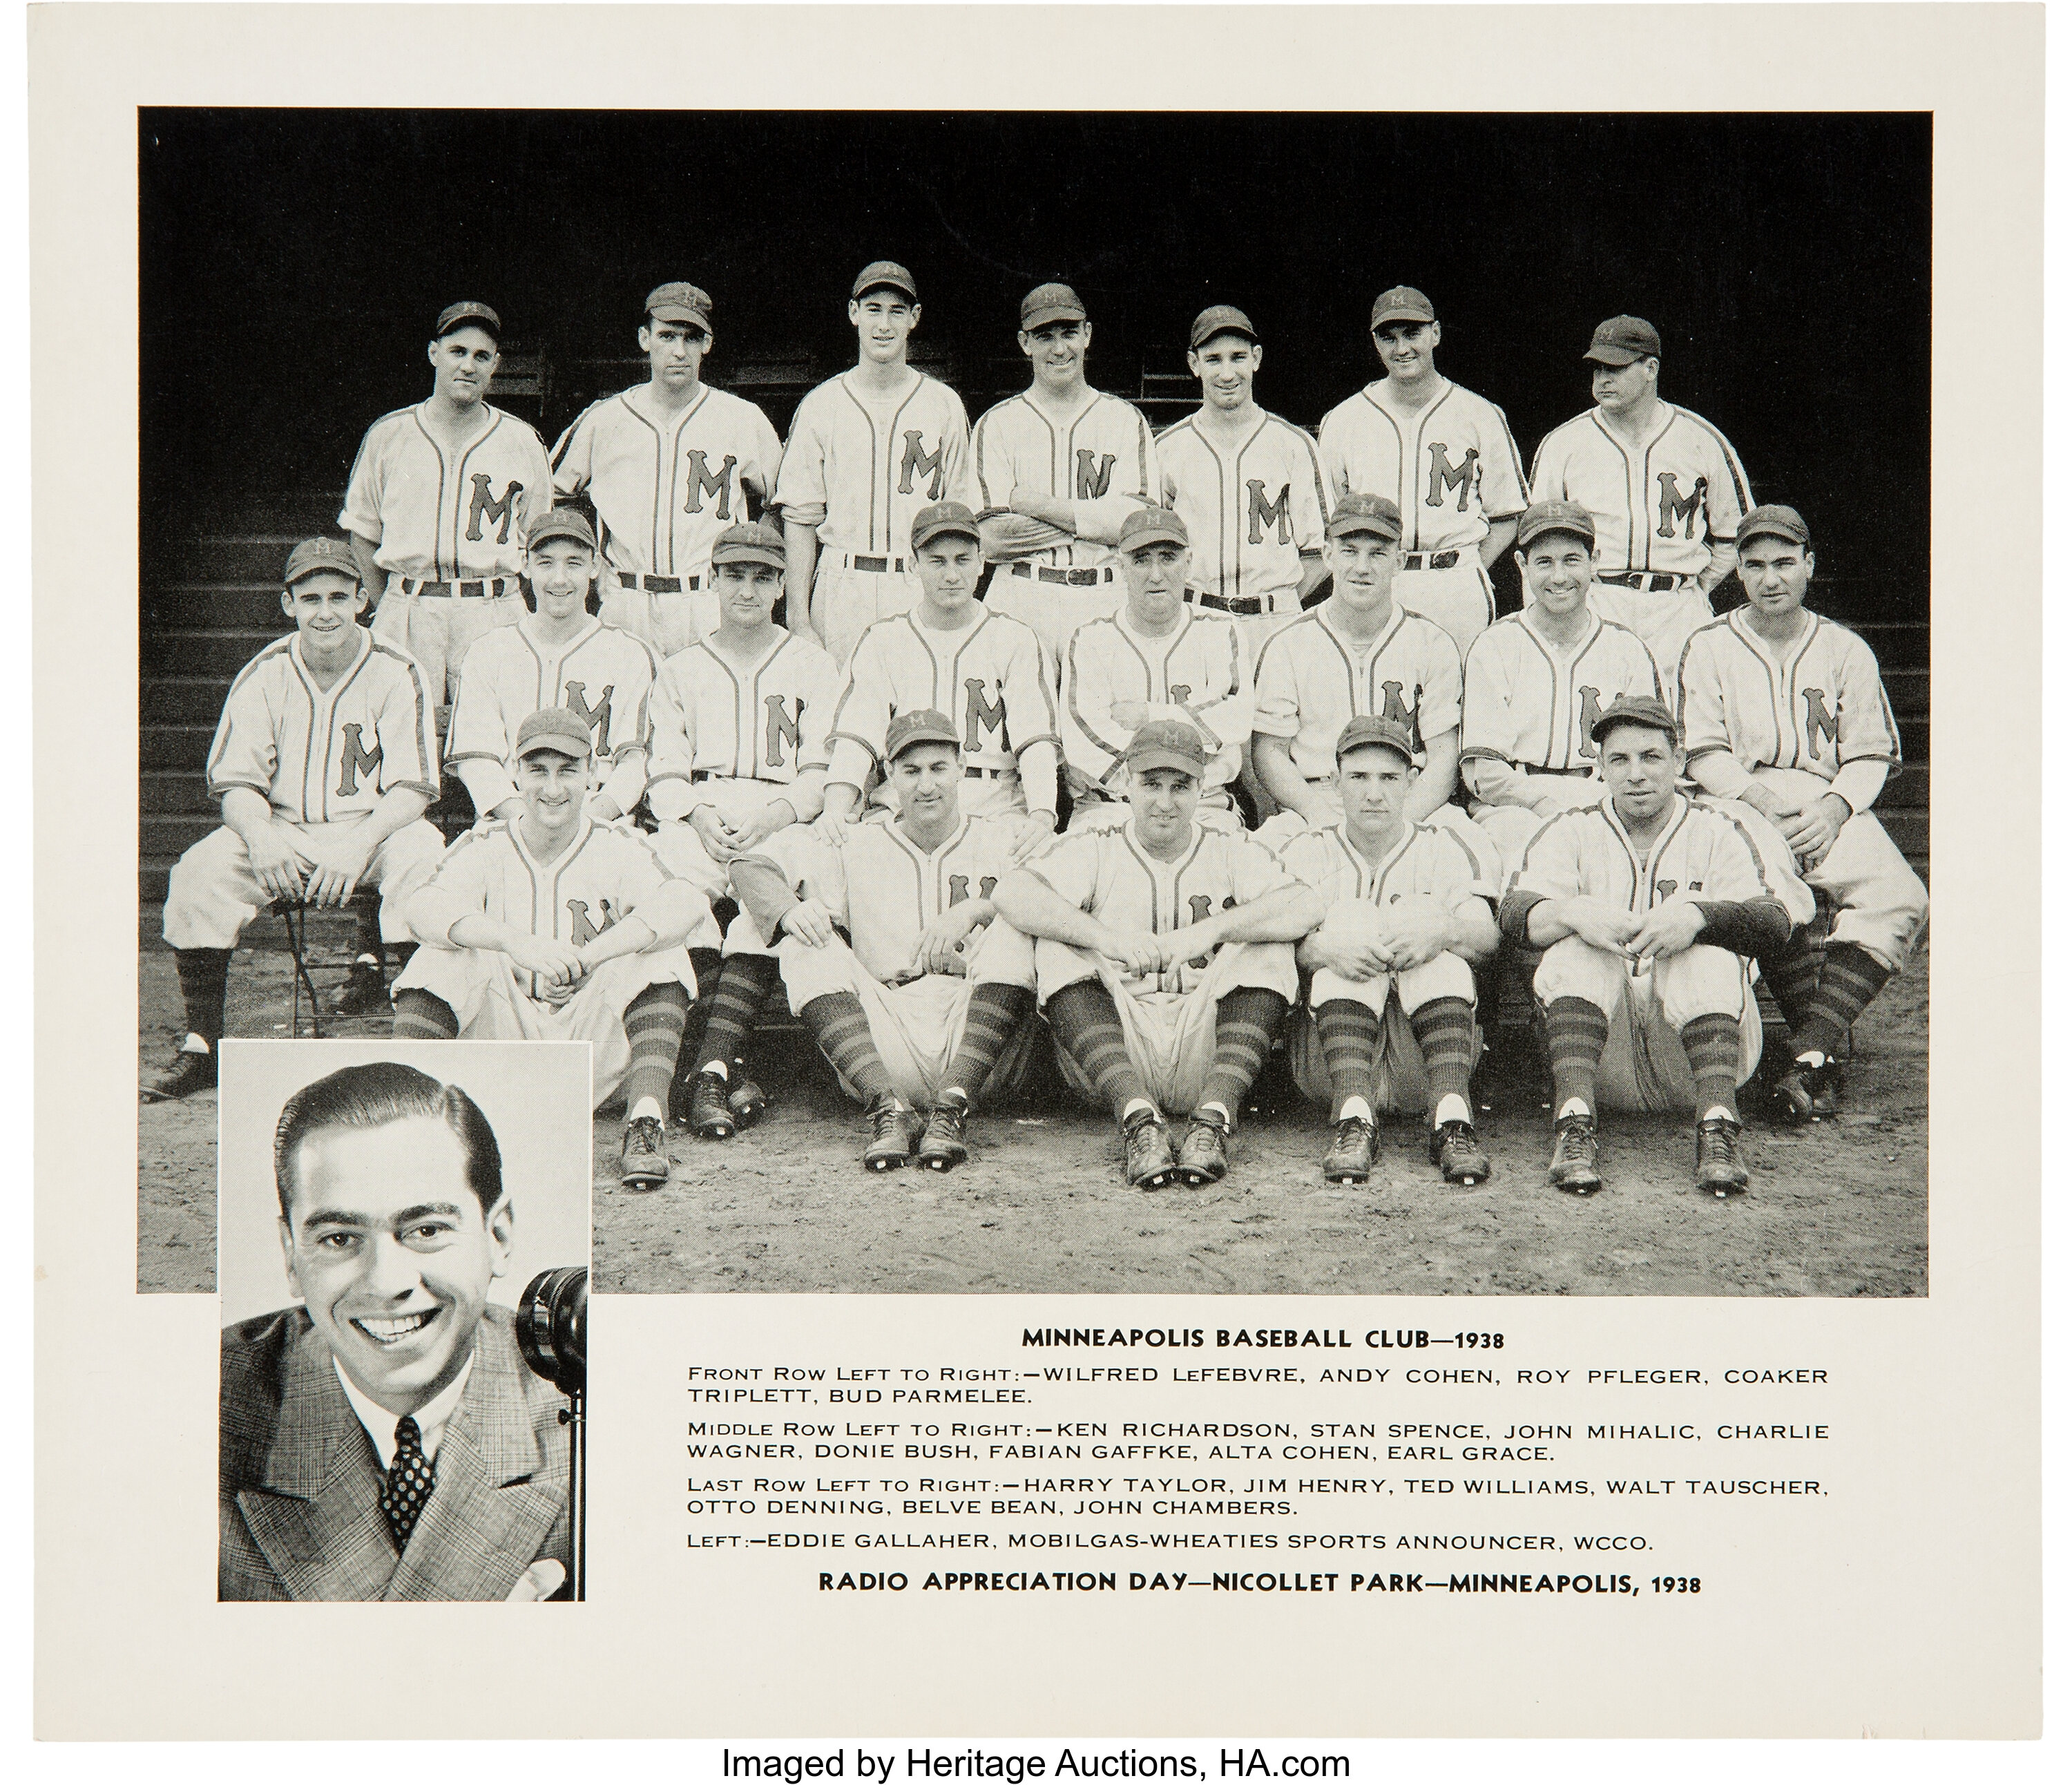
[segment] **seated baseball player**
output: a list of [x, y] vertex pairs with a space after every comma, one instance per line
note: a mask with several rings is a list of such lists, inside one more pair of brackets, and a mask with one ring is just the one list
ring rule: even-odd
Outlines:
[[1638, 635], [1595, 614], [1589, 604], [1596, 529], [1589, 512], [1571, 502], [1534, 504], [1519, 520], [1516, 557], [1528, 600], [1524, 608], [1496, 622], [1472, 642], [1465, 664], [1460, 768], [1471, 800], [1470, 812], [1498, 846], [1507, 880], [1540, 825], [1562, 812], [1597, 805], [1605, 796], [1589, 730], [1606, 707], [1621, 698], [1663, 698], [1654, 660]]
[[1498, 858], [1486, 840], [1475, 846], [1457, 831], [1408, 823], [1402, 813], [1417, 775], [1411, 736], [1396, 722], [1370, 714], [1349, 721], [1336, 743], [1342, 821], [1295, 837], [1279, 853], [1281, 866], [1324, 899], [1324, 921], [1296, 948], [1307, 994], [1290, 1030], [1289, 1063], [1298, 1088], [1332, 1109], [1333, 1138], [1322, 1167], [1330, 1182], [1366, 1182], [1375, 1157], [1379, 1112], [1429, 1115], [1431, 1155], [1447, 1182], [1472, 1184], [1488, 1178], [1491, 1166], [1475, 1134], [1470, 1094], [1476, 1048], [1474, 964], [1497, 948]]
[[[1034, 958], [1027, 939], [994, 919], [993, 888], [1013, 862], [1017, 827], [1005, 820], [973, 820], [959, 809], [964, 778], [957, 726], [939, 711], [900, 714], [888, 728], [884, 755], [898, 812], [844, 827], [834, 846], [809, 827], [791, 827], [733, 860], [732, 878], [744, 915], [775, 947], [792, 1011], [805, 1022], [849, 1095], [868, 1105], [872, 1132], [863, 1162], [875, 1172], [896, 1168], [914, 1156], [923, 1167], [946, 1171], [967, 1158], [966, 1123], [974, 1104], [1005, 1096], [1024, 1076], [1034, 1054]], [[928, 1108], [924, 1133], [916, 1110]]]
[[1928, 893], [1871, 809], [1901, 755], [1901, 741], [1873, 651], [1859, 635], [1803, 606], [1815, 564], [1807, 525], [1794, 508], [1770, 504], [1751, 511], [1737, 529], [1737, 569], [1746, 603], [1693, 633], [1680, 661], [1681, 714], [1692, 778], [1712, 793], [1752, 806], [1783, 833], [1806, 882], [1827, 894], [1838, 909], [1823, 955], [1815, 956], [1800, 939], [1763, 960], [1762, 973], [1791, 1029], [1794, 1062], [1775, 1088], [1779, 1113], [1793, 1123], [1838, 1115], [1842, 1088], [1836, 1055], [1851, 1026], [1910, 954], [1927, 921]]
[[[1206, 830], [1194, 820], [1208, 763], [1201, 730], [1192, 722], [1156, 719], [1141, 728], [1125, 753], [1133, 817], [1127, 825], [1066, 836], [1035, 861], [1002, 877], [993, 900], [1005, 921], [1034, 940], [1038, 991], [1056, 1043], [1060, 1068], [1080, 1096], [1110, 1107], [1122, 1128], [1126, 1181], [1149, 1191], [1179, 1178], [1198, 1186], [1223, 1177], [1236, 1119], [1297, 987], [1293, 944], [1322, 921], [1322, 898], [1297, 881], [1249, 834]], [[1166, 1115], [1187, 1116], [1188, 1127], [1176, 1154], [1166, 1129]]]
[[974, 784], [964, 791], [964, 809], [975, 818], [1012, 815], [1022, 846], [1034, 847], [1056, 830], [1059, 754], [1055, 699], [1034, 632], [1023, 622], [989, 609], [975, 597], [985, 562], [979, 522], [967, 505], [947, 500], [920, 510], [911, 525], [912, 562], [923, 594], [914, 609], [866, 627], [850, 659], [830, 729], [824, 809], [817, 822], [824, 841], [838, 843], [842, 826], [857, 818], [885, 757], [887, 730], [896, 715], [919, 709], [948, 713], [960, 724], [964, 775]]
[[368, 600], [352, 553], [340, 541], [319, 537], [298, 543], [287, 561], [281, 605], [296, 631], [264, 648], [240, 672], [229, 691], [207, 759], [208, 788], [221, 802], [224, 824], [187, 850], [172, 870], [163, 914], [164, 940], [175, 950], [187, 1032], [169, 1069], [140, 1088], [145, 1100], [180, 1098], [216, 1085], [216, 1043], [223, 1034], [230, 956], [246, 925], [271, 901], [300, 901], [317, 907], [344, 906], [363, 884], [380, 890], [380, 936], [385, 944], [408, 942], [401, 901], [431, 869], [444, 845], [423, 815], [438, 791], [433, 693], [413, 660], [357, 623]]
[[[819, 816], [824, 796], [827, 737], [840, 677], [832, 659], [810, 633], [777, 626], [771, 614], [783, 590], [785, 541], [773, 525], [760, 522], [729, 528], [713, 543], [709, 582], [716, 603], [717, 627], [664, 663], [649, 701], [650, 769], [647, 798], [658, 824], [653, 845], [665, 863], [714, 903], [730, 896], [730, 864], [780, 831]], [[758, 1117], [767, 1100], [746, 1067], [751, 1036], [778, 979], [777, 961], [752, 923], [737, 918], [728, 926], [720, 956], [693, 953], [701, 985], [711, 986], [705, 1022], [680, 1059], [676, 1092], [689, 1127], [702, 1137], [724, 1140]]]
[[599, 825], [583, 809], [595, 788], [590, 724], [582, 715], [558, 706], [535, 712], [520, 725], [515, 752], [520, 816], [492, 821], [459, 837], [409, 902], [406, 915], [421, 946], [396, 982], [396, 1035], [402, 1039], [574, 1039], [591, 1042], [593, 1089], [598, 1108], [623, 1088], [627, 1110], [620, 1169], [627, 1187], [647, 1190], [668, 1180], [669, 1167], [664, 1129], [666, 1106], [695, 981], [685, 940], [717, 945], [710, 908], [689, 882], [671, 876], [644, 837], [628, 827]]
[[1123, 759], [1135, 732], [1155, 718], [1194, 724], [1210, 753], [1195, 821], [1206, 828], [1238, 831], [1244, 824], [1233, 797], [1252, 728], [1252, 679], [1249, 659], [1236, 619], [1184, 601], [1190, 551], [1186, 524], [1170, 509], [1140, 507], [1124, 519], [1117, 536], [1126, 594], [1121, 611], [1078, 627], [1066, 647], [1063, 669], [1063, 750], [1072, 805], [1069, 829], [1111, 828], [1129, 821], [1128, 777]]
[[1553, 818], [1533, 838], [1503, 899], [1499, 919], [1505, 935], [1545, 950], [1534, 977], [1552, 1072], [1556, 1138], [1548, 1177], [1556, 1187], [1587, 1195], [1600, 1187], [1596, 1128], [1599, 1107], [1659, 1113], [1696, 1109], [1697, 1186], [1721, 1197], [1747, 1188], [1736, 1090], [1753, 1074], [1762, 1047], [1762, 1023], [1751, 987], [1749, 959], [1781, 944], [1791, 923], [1747, 831], [1724, 813], [1693, 804], [1675, 790], [1685, 761], [1675, 720], [1660, 701], [1635, 698], [1608, 707], [1592, 729], [1608, 794], [1599, 806]]

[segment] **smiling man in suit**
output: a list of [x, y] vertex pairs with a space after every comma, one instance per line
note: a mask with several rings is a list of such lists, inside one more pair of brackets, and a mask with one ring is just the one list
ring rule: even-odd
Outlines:
[[487, 1302], [490, 1285], [508, 1269], [514, 1219], [494, 1132], [466, 1092], [399, 1063], [376, 1062], [339, 1070], [297, 1091], [282, 1111], [273, 1150], [282, 1254], [302, 1304], [225, 1328], [221, 1353], [219, 1596], [221, 1600], [541, 1600], [565, 1581], [570, 1557], [568, 1428], [560, 1421], [561, 1397], [521, 1359], [509, 1310]]

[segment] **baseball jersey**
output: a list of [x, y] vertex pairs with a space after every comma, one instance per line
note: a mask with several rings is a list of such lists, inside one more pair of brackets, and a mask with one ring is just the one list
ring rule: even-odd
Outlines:
[[1490, 520], [1516, 516], [1527, 506], [1523, 463], [1503, 411], [1486, 399], [1445, 380], [1412, 421], [1402, 418], [1383, 400], [1385, 378], [1370, 385], [1327, 413], [1319, 429], [1319, 452], [1332, 500], [1356, 491], [1383, 496], [1396, 502], [1403, 519], [1404, 551], [1429, 553], [1474, 548], [1487, 536]]
[[[1021, 621], [975, 604], [976, 621], [960, 631], [927, 627], [915, 612], [873, 623], [857, 645], [836, 705], [828, 739], [828, 780], [864, 788], [871, 767], [882, 760], [888, 724], [898, 714], [931, 708], [950, 717], [963, 732], [961, 755], [965, 766], [998, 771], [1016, 768], [1021, 753], [1038, 743], [1059, 744], [1055, 701], [1034, 631]], [[1052, 797], [1046, 788], [1036, 804], [1047, 808]]]
[[1462, 719], [1462, 668], [1459, 652], [1448, 632], [1425, 618], [1399, 607], [1379, 634], [1363, 648], [1342, 633], [1331, 621], [1332, 601], [1327, 601], [1277, 631], [1262, 649], [1254, 680], [1254, 734], [1290, 738], [1295, 766], [1308, 779], [1322, 779], [1334, 774], [1336, 741], [1350, 718], [1373, 714], [1396, 721], [1408, 729], [1422, 766], [1427, 741], [1457, 728]]
[[[1195, 826], [1192, 841], [1176, 861], [1166, 862], [1142, 848], [1130, 823], [1112, 829], [1066, 835], [1028, 865], [1028, 870], [1057, 894], [1110, 930], [1166, 933], [1206, 919], [1215, 911], [1248, 903], [1298, 883], [1266, 848], [1248, 834], [1213, 832]], [[1145, 975], [1131, 986], [1138, 991], [1190, 992], [1207, 976], [1211, 957], [1206, 955], [1177, 963], [1157, 976]]]
[[1177, 627], [1161, 638], [1142, 634], [1129, 623], [1126, 611], [1080, 625], [1068, 640], [1063, 668], [1063, 752], [1075, 792], [1101, 785], [1119, 798], [1126, 796], [1128, 777], [1121, 760], [1133, 734], [1113, 718], [1111, 709], [1117, 701], [1144, 701], [1150, 719], [1188, 719], [1206, 734], [1215, 749], [1203, 779], [1204, 789], [1227, 786], [1237, 779], [1252, 725], [1252, 681], [1248, 657], [1235, 620], [1215, 611], [1184, 608]]
[[1191, 415], [1157, 436], [1157, 452], [1166, 504], [1184, 520], [1190, 537], [1190, 585], [1226, 601], [1259, 598], [1262, 611], [1293, 611], [1302, 573], [1300, 553], [1322, 550], [1328, 504], [1318, 447], [1306, 432], [1274, 414], [1263, 412], [1259, 423], [1235, 450], [1226, 453]]
[[1591, 614], [1578, 644], [1566, 652], [1533, 625], [1528, 608], [1499, 619], [1470, 646], [1464, 669], [1461, 756], [1463, 767], [1475, 759], [1492, 759], [1531, 771], [1564, 771], [1595, 766], [1598, 751], [1589, 734], [1603, 709], [1621, 697], [1659, 700], [1663, 693], [1652, 656], [1636, 633]]
[[304, 664], [299, 632], [269, 644], [241, 669], [228, 692], [206, 762], [208, 791], [219, 798], [233, 788], [247, 788], [265, 797], [277, 818], [306, 824], [352, 820], [370, 812], [383, 795], [399, 788], [438, 798], [438, 770], [432, 706], [423, 673], [410, 657], [360, 627], [357, 657], [327, 689], [319, 687]]
[[1343, 821], [1337, 825], [1301, 833], [1289, 840], [1278, 852], [1278, 860], [1296, 878], [1322, 895], [1328, 907], [1346, 901], [1361, 901], [1383, 907], [1407, 895], [1431, 896], [1452, 911], [1470, 896], [1494, 903], [1501, 895], [1502, 862], [1494, 845], [1450, 828], [1406, 824], [1398, 841], [1379, 862], [1371, 862], [1354, 843]]
[[524, 421], [484, 404], [484, 424], [471, 438], [450, 450], [440, 444], [424, 422], [425, 404], [392, 411], [368, 429], [352, 468], [339, 524], [351, 533], [376, 542], [375, 561], [383, 570], [414, 580], [475, 580], [519, 574], [524, 566], [526, 520], [553, 505], [553, 479], [540, 435]]
[[1747, 479], [1733, 448], [1717, 428], [1689, 410], [1664, 402], [1662, 414], [1646, 444], [1633, 448], [1613, 431], [1595, 408], [1553, 430], [1541, 442], [1533, 463], [1530, 495], [1534, 503], [1564, 499], [1584, 507], [1593, 516], [1596, 536], [1595, 563], [1601, 572], [1647, 571], [1695, 577], [1708, 567], [1712, 543], [1730, 542], [1750, 503]]
[[909, 557], [913, 517], [920, 508], [943, 500], [970, 500], [968, 424], [963, 401], [948, 385], [918, 372], [906, 393], [882, 398], [862, 390], [853, 370], [820, 385], [800, 402], [783, 454], [775, 500], [788, 512], [820, 513], [817, 532], [824, 547], [853, 553]]
[[1157, 499], [1161, 486], [1152, 428], [1139, 410], [1120, 397], [1095, 391], [1074, 418], [1060, 426], [1026, 392], [997, 405], [982, 414], [972, 431], [971, 451], [977, 509], [981, 516], [1004, 512], [1017, 485], [1073, 504], [1078, 538], [1026, 555], [1016, 561], [1064, 566], [1095, 565], [1112, 554], [1114, 535], [1129, 512]]
[[669, 658], [661, 668], [651, 700], [650, 804], [658, 818], [681, 819], [692, 809], [693, 774], [766, 781], [787, 787], [804, 772], [824, 768], [841, 677], [832, 659], [817, 641], [780, 628], [767, 648], [750, 664], [741, 666], [703, 640]]
[[587, 493], [602, 524], [602, 549], [614, 570], [648, 574], [689, 576], [705, 574], [718, 533], [748, 520], [745, 491], [752, 487], [760, 502], [773, 496], [781, 450], [775, 430], [757, 405], [708, 385], [669, 422], [656, 422], [638, 400], [643, 385], [593, 403], [570, 425], [553, 447], [550, 460], [555, 491], [561, 497]]
[[492, 629], [470, 648], [450, 719], [446, 759], [467, 787], [479, 812], [487, 812], [517, 792], [511, 767], [519, 726], [532, 712], [553, 706], [570, 708], [590, 721], [598, 763], [625, 764], [626, 776], [610, 773], [604, 783], [624, 811], [637, 804], [646, 776], [641, 759], [648, 747], [648, 697], [659, 665], [651, 648], [636, 636], [589, 617], [573, 637], [554, 644], [543, 640], [538, 616], [528, 615], [513, 625]]
[[[1645, 858], [1634, 849], [1608, 797], [1597, 806], [1560, 814], [1544, 825], [1528, 845], [1505, 898], [1506, 913], [1518, 914], [1541, 900], [1585, 895], [1604, 900], [1640, 916], [1680, 892], [1711, 902], [1733, 903], [1776, 899], [1755, 845], [1744, 828], [1725, 814], [1674, 796], [1672, 811]], [[1515, 915], [1507, 917], [1507, 929], [1520, 919]]]

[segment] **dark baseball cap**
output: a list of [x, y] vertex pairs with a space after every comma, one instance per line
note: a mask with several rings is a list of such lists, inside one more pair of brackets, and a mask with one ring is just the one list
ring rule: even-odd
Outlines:
[[1256, 343], [1261, 339], [1246, 314], [1232, 305], [1215, 305], [1205, 309], [1196, 316], [1190, 329], [1188, 344], [1190, 351], [1197, 349], [1217, 336], [1226, 334], [1237, 334]]
[[1150, 721], [1137, 730], [1126, 750], [1124, 761], [1132, 769], [1169, 767], [1200, 778], [1206, 771], [1207, 753], [1203, 738], [1196, 726], [1181, 720], [1160, 719]]
[[288, 557], [283, 578], [284, 587], [291, 587], [302, 578], [319, 571], [336, 571], [359, 582], [361, 579], [360, 569], [347, 545], [339, 540], [321, 537], [304, 540], [294, 546]]
[[736, 524], [723, 531], [714, 542], [709, 560], [713, 566], [732, 562], [754, 562], [769, 566], [781, 570], [786, 566], [786, 548], [783, 536], [767, 521]]
[[982, 543], [983, 537], [977, 519], [968, 505], [955, 501], [945, 501], [927, 506], [915, 515], [911, 535], [912, 549], [918, 553], [932, 539], [946, 533], [958, 533]]
[[1415, 746], [1409, 731], [1399, 722], [1379, 715], [1357, 715], [1343, 728], [1336, 743], [1335, 755], [1341, 761], [1353, 751], [1374, 746], [1386, 748], [1400, 755], [1406, 763], [1415, 765]]
[[1352, 492], [1342, 498], [1332, 514], [1326, 529], [1327, 537], [1337, 539], [1356, 533], [1375, 534], [1394, 542], [1402, 538], [1402, 520], [1397, 505], [1389, 499], [1370, 493]]
[[1623, 367], [1644, 357], [1660, 357], [1662, 352], [1661, 337], [1652, 324], [1639, 318], [1623, 315], [1607, 319], [1597, 326], [1585, 359], [1613, 367]]
[[500, 342], [501, 322], [497, 312], [486, 303], [473, 301], [462, 301], [450, 304], [438, 314], [434, 338], [438, 340], [462, 327], [480, 326]]
[[1642, 726], [1666, 733], [1673, 742], [1681, 741], [1678, 725], [1667, 706], [1661, 701], [1650, 697], [1621, 697], [1603, 710], [1590, 730], [1592, 742], [1601, 742], [1610, 730], [1622, 726]]
[[1388, 324], [1402, 322], [1430, 322], [1437, 320], [1431, 301], [1420, 291], [1406, 286], [1400, 286], [1384, 291], [1375, 299], [1371, 315], [1371, 329], [1377, 330]]
[[562, 705], [535, 711], [520, 724], [514, 755], [521, 759], [541, 751], [550, 751], [575, 759], [586, 759], [592, 755], [593, 737], [590, 722], [569, 708]]
[[1190, 542], [1185, 523], [1174, 510], [1159, 506], [1145, 506], [1132, 512], [1124, 520], [1118, 531], [1116, 550], [1126, 553], [1156, 543], [1170, 543], [1186, 547]]
[[1763, 504], [1749, 512], [1736, 529], [1735, 542], [1737, 548], [1754, 537], [1766, 536], [1779, 537], [1803, 548], [1810, 545], [1810, 529], [1795, 508], [1782, 504]]
[[1083, 321], [1087, 315], [1083, 304], [1070, 286], [1053, 282], [1039, 286], [1030, 291], [1021, 302], [1020, 328], [1030, 332], [1057, 321]]
[[527, 525], [524, 544], [528, 551], [553, 538], [574, 540], [594, 552], [598, 545], [594, 533], [588, 517], [578, 508], [556, 505], [535, 518]]
[[887, 728], [885, 751], [886, 762], [894, 762], [909, 748], [921, 743], [937, 743], [956, 750], [961, 744], [956, 726], [948, 717], [936, 709], [910, 710], [893, 718]]
[[913, 275], [900, 265], [886, 259], [870, 263], [857, 277], [852, 289], [852, 300], [860, 298], [873, 289], [888, 288], [900, 292], [911, 302], [918, 302], [918, 292]]
[[711, 298], [704, 290], [687, 282], [673, 282], [660, 286], [649, 293], [643, 305], [646, 315], [656, 321], [667, 320], [694, 323], [706, 333], [710, 331]]
[[1589, 511], [1578, 504], [1561, 499], [1531, 504], [1522, 515], [1518, 524], [1516, 545], [1520, 551], [1527, 550], [1535, 540], [1546, 534], [1558, 532], [1575, 534], [1594, 549], [1595, 541], [1594, 521]]

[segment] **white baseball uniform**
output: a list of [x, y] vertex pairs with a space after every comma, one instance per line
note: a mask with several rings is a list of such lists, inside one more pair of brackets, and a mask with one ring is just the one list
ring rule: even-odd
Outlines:
[[602, 619], [642, 638], [664, 660], [714, 630], [719, 623], [717, 595], [710, 587], [710, 553], [720, 532], [748, 520], [748, 492], [766, 505], [773, 499], [782, 450], [775, 431], [759, 406], [731, 393], [701, 385], [698, 395], [668, 420], [657, 419], [645, 401], [650, 387], [640, 385], [592, 404], [563, 432], [549, 459], [558, 496], [588, 495], [602, 524], [601, 545], [609, 570], [600, 582]]
[[435, 704], [443, 704], [458, 685], [460, 664], [473, 641], [492, 627], [513, 623], [523, 610], [516, 580], [524, 569], [526, 521], [552, 506], [553, 481], [544, 445], [530, 424], [485, 403], [479, 430], [454, 449], [442, 446], [426, 423], [430, 401], [384, 414], [368, 430], [356, 458], [338, 524], [375, 545], [374, 560], [388, 576], [373, 621], [374, 631], [408, 652], [425, 670]]

